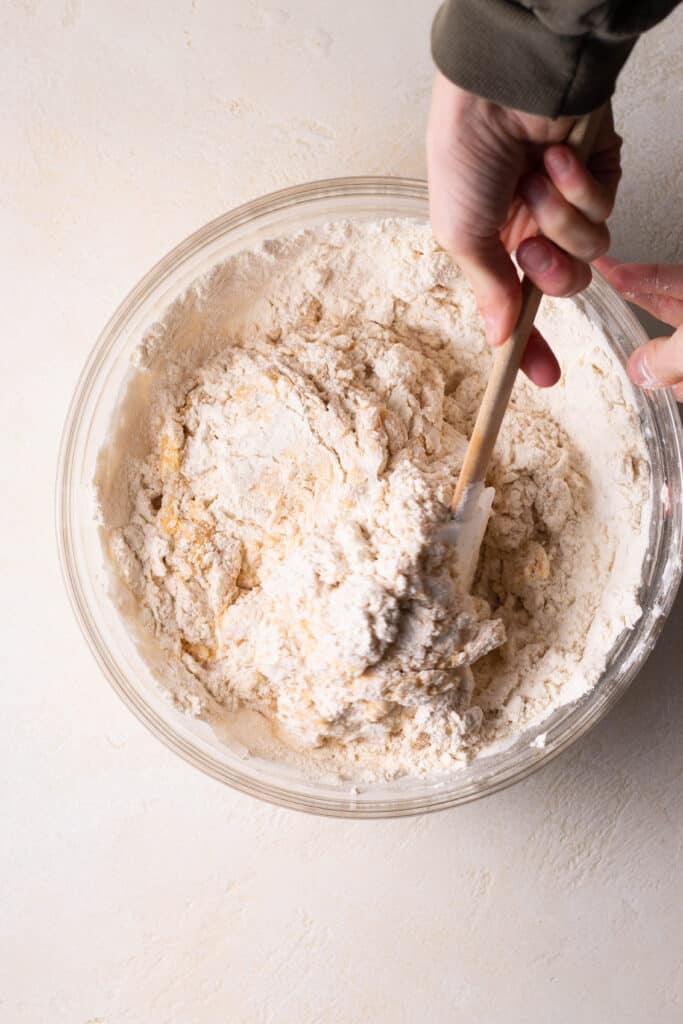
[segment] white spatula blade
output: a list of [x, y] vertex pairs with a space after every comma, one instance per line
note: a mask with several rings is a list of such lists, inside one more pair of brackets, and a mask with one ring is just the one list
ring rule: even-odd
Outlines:
[[463, 589], [469, 591], [472, 585], [485, 532], [488, 524], [495, 492], [494, 487], [486, 487], [480, 482], [467, 488], [450, 522], [444, 525], [439, 537], [446, 543], [454, 545], [456, 549], [456, 569]]

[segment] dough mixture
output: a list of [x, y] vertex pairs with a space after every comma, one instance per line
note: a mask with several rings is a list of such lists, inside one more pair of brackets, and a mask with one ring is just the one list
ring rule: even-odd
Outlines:
[[628, 382], [598, 331], [577, 307], [547, 299], [539, 322], [563, 364], [562, 382], [544, 393], [520, 378], [494, 456], [489, 479], [497, 494], [471, 593], [458, 584], [454, 550], [438, 540], [491, 361], [471, 292], [423, 225], [391, 220], [375, 223], [335, 223], [264, 244], [227, 260], [180, 298], [143, 341], [111, 445], [101, 455], [98, 482], [107, 550], [130, 596], [141, 631], [163, 652], [162, 680], [183, 707], [210, 720], [243, 709], [258, 713], [282, 756], [366, 779], [443, 771], [508, 741], [596, 683], [614, 641], [640, 614], [637, 599], [648, 528], [649, 464]]

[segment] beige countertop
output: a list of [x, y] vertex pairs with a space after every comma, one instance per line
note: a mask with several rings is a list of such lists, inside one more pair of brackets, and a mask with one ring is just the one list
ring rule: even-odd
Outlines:
[[[2, 442], [1, 677], [4, 706], [0, 722], [0, 1020], [9, 1024], [387, 1024], [551, 1021], [555, 1024], [675, 1024], [683, 1018], [683, 688], [681, 677], [682, 601], [644, 672], [609, 718], [566, 754], [524, 783], [479, 803], [430, 817], [384, 822], [319, 820], [261, 804], [219, 786], [172, 755], [135, 720], [109, 688], [80, 636], [59, 576], [53, 528], [53, 484], [60, 430], [79, 371], [98, 332], [124, 294], [163, 252], [211, 217], [264, 191], [313, 178], [358, 173], [425, 174], [422, 142], [431, 73], [427, 42], [433, 4], [413, 0], [339, 4], [326, 0], [154, 0], [146, 5], [102, 0], [8, 0], [2, 8], [2, 229], [4, 248], [1, 434]], [[641, 43], [620, 84], [616, 115], [625, 138], [625, 178], [613, 227], [616, 254], [633, 258], [683, 259], [682, 9]]]

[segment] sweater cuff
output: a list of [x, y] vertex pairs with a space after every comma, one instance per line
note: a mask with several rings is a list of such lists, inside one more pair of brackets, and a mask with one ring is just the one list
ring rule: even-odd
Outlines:
[[459, 87], [507, 107], [549, 117], [578, 116], [589, 112], [605, 103], [612, 95], [617, 77], [635, 43], [635, 37], [608, 42], [588, 33], [581, 35], [559, 35], [546, 28], [529, 10], [507, 0], [447, 0], [438, 11], [432, 27], [432, 55], [439, 70]]

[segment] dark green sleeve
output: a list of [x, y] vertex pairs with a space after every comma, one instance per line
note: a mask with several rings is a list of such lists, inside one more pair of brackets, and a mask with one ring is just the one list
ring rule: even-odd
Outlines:
[[537, 3], [508, 0], [447, 0], [438, 11], [432, 29], [432, 51], [436, 66], [452, 81], [463, 88], [506, 106], [551, 117], [584, 114], [599, 106], [612, 95], [617, 77], [639, 35], [666, 16], [677, 4], [677, 0], [652, 0], [648, 2], [596, 2], [592, 0], [547, 0]]

